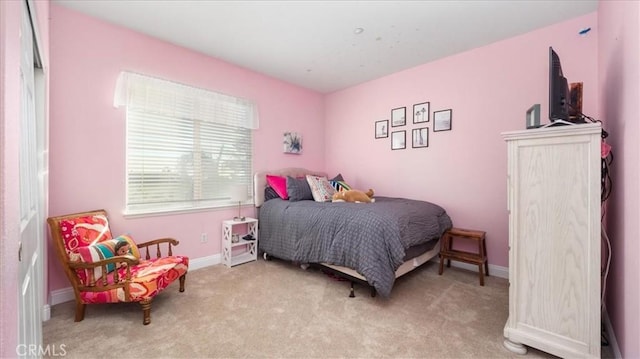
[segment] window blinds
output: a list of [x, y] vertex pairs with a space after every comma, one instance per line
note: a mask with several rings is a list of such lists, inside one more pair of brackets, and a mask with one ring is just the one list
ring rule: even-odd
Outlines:
[[254, 129], [258, 129], [258, 118], [255, 104], [248, 100], [165, 80], [125, 71], [121, 72], [117, 80], [114, 98], [114, 107], [125, 106], [129, 109], [134, 109], [149, 113], [156, 113], [171, 117], [194, 119], [226, 125]]
[[239, 184], [247, 185], [250, 197], [252, 178], [252, 139], [251, 128], [256, 125], [254, 108], [248, 101], [189, 87], [171, 82], [129, 73], [119, 78], [117, 88], [114, 105], [125, 105], [127, 110], [126, 193], [127, 213], [142, 213], [193, 209], [226, 206], [230, 204], [230, 187]]

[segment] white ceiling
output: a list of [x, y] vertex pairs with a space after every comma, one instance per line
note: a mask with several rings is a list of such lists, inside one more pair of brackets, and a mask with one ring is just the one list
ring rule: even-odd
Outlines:
[[[53, 0], [56, 3], [105, 20], [294, 84], [324, 93], [332, 92], [448, 56], [521, 34], [597, 10], [597, 0], [483, 0], [443, 1], [439, 0], [417, 1], [277, 1], [149, 0], [107, 0], [97, 1], [75, 0]], [[355, 28], [364, 29], [362, 33], [356, 35]]]

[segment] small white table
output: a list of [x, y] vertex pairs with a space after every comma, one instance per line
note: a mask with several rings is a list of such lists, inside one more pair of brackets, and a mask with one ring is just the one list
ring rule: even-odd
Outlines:
[[[258, 219], [247, 217], [242, 220], [227, 220], [223, 221], [222, 230], [222, 236], [223, 262], [227, 267], [231, 267], [248, 262], [257, 260], [258, 246]], [[248, 235], [252, 235], [254, 240], [246, 240], [242, 238]], [[237, 235], [238, 239], [237, 242], [233, 242], [234, 235]]]

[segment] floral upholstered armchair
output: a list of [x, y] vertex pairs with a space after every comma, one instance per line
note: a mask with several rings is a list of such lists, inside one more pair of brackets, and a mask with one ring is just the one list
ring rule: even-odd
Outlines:
[[110, 230], [106, 210], [93, 211], [47, 218], [53, 242], [57, 255], [74, 290], [76, 305], [75, 321], [83, 321], [86, 304], [92, 304], [126, 302], [140, 302], [143, 312], [143, 325], [149, 324], [152, 299], [175, 280], [179, 278], [179, 291], [183, 293], [189, 261], [188, 257], [172, 255], [172, 247], [178, 245], [178, 241], [172, 238], [158, 239], [143, 243], [136, 244], [130, 236], [124, 235], [113, 237]]

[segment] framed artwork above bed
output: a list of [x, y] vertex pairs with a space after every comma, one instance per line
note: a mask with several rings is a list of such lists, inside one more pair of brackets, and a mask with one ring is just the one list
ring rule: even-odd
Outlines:
[[396, 131], [391, 133], [391, 148], [392, 150], [405, 149], [406, 147], [406, 131]]
[[425, 128], [417, 128], [412, 130], [412, 148], [428, 147], [428, 134], [429, 128], [427, 127], [423, 127]]
[[375, 137], [376, 139], [383, 138], [387, 138], [389, 135], [389, 130], [388, 132], [389, 124], [389, 120], [381, 120], [375, 122]]
[[285, 132], [283, 141], [284, 147], [284, 153], [293, 154], [302, 154], [302, 140], [301, 136], [296, 132]]
[[402, 126], [406, 125], [406, 107], [399, 107], [401, 108], [396, 108], [391, 110], [391, 126], [394, 127]]
[[413, 107], [413, 122], [414, 124], [426, 122], [429, 122], [429, 118], [430, 102], [425, 102], [423, 103], [415, 104]]
[[434, 111], [433, 116], [433, 132], [444, 131], [450, 131], [452, 127], [452, 109], [445, 109], [447, 110]]

